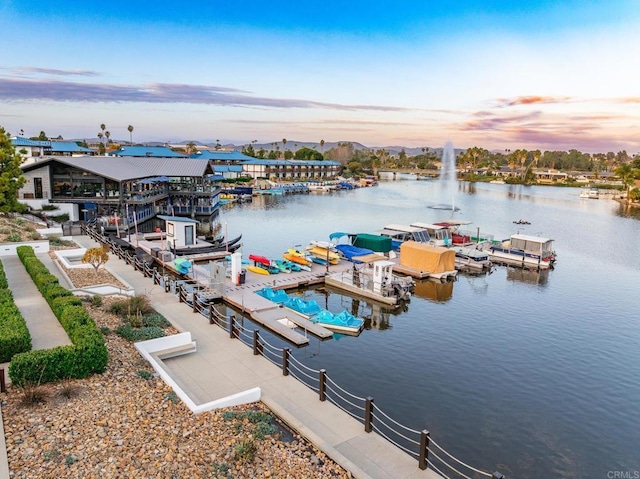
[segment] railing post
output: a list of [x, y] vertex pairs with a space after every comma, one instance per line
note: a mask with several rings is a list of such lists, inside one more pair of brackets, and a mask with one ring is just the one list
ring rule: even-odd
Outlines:
[[319, 400], [321, 401], [325, 401], [326, 399], [326, 370], [324, 369], [320, 369], [319, 374]]
[[426, 470], [428, 463], [428, 450], [430, 442], [430, 435], [429, 431], [425, 429], [421, 431], [420, 438], [420, 445], [419, 464], [419, 468], [422, 470]]
[[498, 473], [497, 471], [492, 474], [492, 479], [504, 479], [505, 476], [499, 472]]
[[284, 348], [282, 354], [282, 367], [284, 377], [289, 375], [289, 364], [290, 348]]
[[231, 315], [230, 317], [229, 326], [229, 330], [230, 338], [233, 339], [234, 339], [234, 333], [235, 319], [235, 315]]
[[253, 333], [253, 354], [255, 355], [259, 355], [259, 334], [258, 330], [254, 330]]
[[0, 392], [5, 393], [6, 391], [5, 372], [4, 368], [0, 368]]
[[182, 300], [182, 286], [178, 286], [178, 295], [179, 301], [180, 303], [184, 302]]
[[365, 408], [365, 432], [370, 433], [372, 430], [373, 413], [374, 401], [373, 397], [366, 397]]
[[192, 303], [193, 301], [192, 307], [192, 311], [193, 313], [197, 313], [197, 296], [196, 291], [194, 288]]
[[213, 309], [213, 303], [209, 303], [208, 308], [208, 312], [209, 324], [214, 324]]

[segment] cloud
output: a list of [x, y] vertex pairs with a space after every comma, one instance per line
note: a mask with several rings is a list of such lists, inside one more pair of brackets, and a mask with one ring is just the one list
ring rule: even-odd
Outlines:
[[97, 72], [89, 70], [64, 70], [47, 68], [29, 67], [23, 67], [13, 71], [14, 73], [19, 75], [28, 74], [42, 74], [60, 76], [77, 76], [94, 77], [102, 75]]
[[531, 95], [529, 96], [521, 96], [509, 99], [507, 98], [498, 98], [496, 101], [498, 107], [506, 107], [520, 105], [541, 104], [562, 103], [570, 101], [571, 97], [562, 96], [558, 97], [546, 96], [539, 96]]
[[640, 97], [627, 97], [617, 100], [621, 103], [631, 104], [635, 104], [640, 103]]
[[48, 100], [60, 102], [106, 102], [181, 103], [244, 107], [261, 107], [286, 109], [295, 108], [344, 110], [349, 111], [364, 110], [387, 111], [407, 111], [406, 108], [378, 105], [353, 105], [321, 102], [299, 99], [287, 99], [250, 96], [246, 91], [225, 87], [198, 85], [155, 83], [137, 86], [133, 85], [94, 84], [51, 80], [33, 80], [0, 78], [0, 98], [7, 100]]
[[461, 125], [461, 129], [469, 131], [490, 131], [507, 128], [511, 125], [517, 125], [537, 119], [541, 116], [541, 112], [539, 111], [529, 113], [520, 115], [499, 116], [494, 114], [493, 116], [486, 112], [479, 112], [475, 115], [480, 117], [480, 119], [467, 121]]

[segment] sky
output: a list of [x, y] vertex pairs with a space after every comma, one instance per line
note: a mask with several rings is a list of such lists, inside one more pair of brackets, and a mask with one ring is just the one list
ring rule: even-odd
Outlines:
[[104, 123], [113, 140], [129, 140], [128, 124], [134, 126], [132, 141], [192, 141], [232, 143], [311, 142], [353, 141], [369, 146], [441, 147], [450, 140], [456, 148], [482, 147], [494, 151], [525, 149], [639, 153], [640, 141], [640, 3], [635, 0], [505, 1], [493, 0], [343, 1], [220, 0], [175, 2], [134, 0], [102, 2], [74, 1], [0, 0], [0, 125], [13, 135], [37, 136], [40, 131], [67, 139], [95, 138]]

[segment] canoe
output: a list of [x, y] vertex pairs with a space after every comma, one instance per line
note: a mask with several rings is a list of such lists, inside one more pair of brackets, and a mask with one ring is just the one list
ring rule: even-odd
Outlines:
[[295, 254], [288, 252], [287, 253], [283, 253], [283, 258], [298, 264], [306, 266], [310, 266], [311, 262], [306, 257]]
[[311, 245], [307, 247], [308, 253], [314, 256], [324, 260], [326, 264], [327, 259], [329, 263], [333, 265], [338, 264], [340, 258], [338, 253], [324, 247]]
[[249, 256], [249, 260], [253, 261], [257, 264], [262, 264], [267, 266], [271, 265], [271, 261], [267, 258], [263, 256], [250, 254]]
[[246, 267], [246, 269], [255, 273], [265, 275], [270, 275], [269, 271], [268, 270], [258, 266], [257, 266], [250, 265]]

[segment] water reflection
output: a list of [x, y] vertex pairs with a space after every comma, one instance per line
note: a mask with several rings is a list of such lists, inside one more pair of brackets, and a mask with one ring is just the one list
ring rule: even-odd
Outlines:
[[620, 203], [618, 207], [615, 212], [616, 216], [625, 217], [636, 219], [640, 219], [640, 207], [631, 205], [624, 203]]
[[543, 286], [547, 286], [550, 270], [548, 269], [538, 271], [520, 268], [511, 267], [507, 267], [507, 274], [506, 276], [508, 281], [519, 282], [531, 284], [535, 284]]
[[447, 302], [452, 298], [454, 282], [444, 282], [428, 280], [420, 280], [416, 282], [414, 293], [415, 296], [437, 302]]

